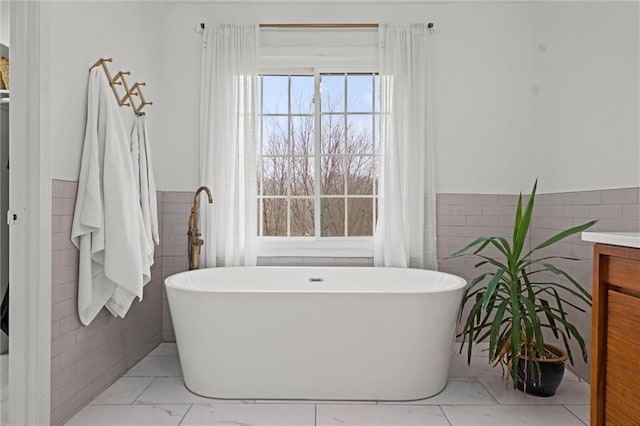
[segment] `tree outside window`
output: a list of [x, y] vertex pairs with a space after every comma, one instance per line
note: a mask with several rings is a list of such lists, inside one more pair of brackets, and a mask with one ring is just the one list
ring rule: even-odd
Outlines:
[[258, 236], [315, 237], [357, 237], [372, 235], [376, 217], [378, 128], [379, 124], [378, 79], [376, 74], [333, 73], [304, 76], [284, 75], [262, 75], [261, 80], [261, 98], [259, 119], [258, 162]]

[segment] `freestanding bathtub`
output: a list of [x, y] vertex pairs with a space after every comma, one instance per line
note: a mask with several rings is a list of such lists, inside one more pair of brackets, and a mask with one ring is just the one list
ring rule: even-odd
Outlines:
[[244, 399], [381, 400], [414, 400], [431, 396], [441, 391], [446, 383], [457, 316], [466, 284], [464, 279], [450, 274], [414, 269], [338, 267], [225, 267], [190, 271], [168, 276], [165, 283], [185, 384], [193, 392], [206, 397]]

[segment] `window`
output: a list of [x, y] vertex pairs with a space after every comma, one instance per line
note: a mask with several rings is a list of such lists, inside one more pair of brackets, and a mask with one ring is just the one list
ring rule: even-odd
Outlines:
[[312, 75], [262, 75], [257, 151], [258, 183], [258, 237], [305, 237], [316, 240], [340, 237], [372, 237], [376, 217], [379, 123], [379, 79], [375, 73], [316, 73]]

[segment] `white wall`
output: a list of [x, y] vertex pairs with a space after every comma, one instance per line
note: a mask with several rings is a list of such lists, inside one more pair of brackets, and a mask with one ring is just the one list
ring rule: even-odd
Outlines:
[[555, 192], [618, 188], [640, 186], [639, 87], [639, 14], [637, 2], [621, 2], [583, 3], [570, 2], [566, 3], [538, 3], [535, 8], [535, 83], [534, 116], [535, 172], [539, 176], [542, 192]]
[[[78, 180], [86, 118], [86, 98], [89, 67], [101, 57], [112, 57], [114, 62], [108, 65], [113, 76], [118, 70], [131, 71], [131, 75], [127, 77], [127, 82], [144, 81], [148, 84], [143, 90], [146, 98], [154, 102], [154, 106], [146, 106], [153, 157], [156, 161], [158, 147], [162, 142], [159, 136], [157, 105], [162, 105], [161, 95], [165, 92], [161, 86], [160, 63], [171, 59], [163, 53], [159, 33], [163, 10], [162, 4], [150, 2], [64, 2], [57, 1], [49, 3], [47, 10], [51, 12], [43, 18], [49, 20], [50, 38], [51, 100], [52, 179]], [[127, 127], [132, 125], [134, 116], [132, 108], [122, 106], [121, 111]]]
[[86, 86], [88, 66], [101, 56], [114, 56], [113, 69], [132, 70], [133, 77], [148, 82], [145, 92], [155, 105], [147, 108], [158, 190], [175, 191], [192, 190], [198, 186], [198, 109], [200, 66], [200, 35], [193, 30], [198, 22], [395, 22], [438, 21], [442, 30], [436, 37], [434, 84], [437, 180], [438, 192], [469, 193], [515, 193], [528, 190], [534, 178], [539, 176], [542, 192], [615, 188], [639, 185], [638, 84], [638, 5], [634, 3], [553, 2], [394, 3], [296, 3], [261, 1], [255, 3], [147, 2], [55, 2], [51, 6], [52, 167], [52, 178], [74, 180], [78, 177], [86, 110]]
[[271, 23], [278, 22], [439, 22], [442, 30], [436, 36], [435, 100], [437, 155], [437, 188], [441, 192], [513, 193], [528, 189], [531, 179], [513, 159], [530, 155], [532, 107], [530, 91], [533, 70], [531, 48], [533, 42], [532, 5], [524, 3], [468, 3], [446, 4], [400, 2], [360, 4], [349, 3], [301, 4], [269, 2], [264, 1], [252, 5], [227, 3], [215, 4], [189, 3], [167, 3], [163, 26], [163, 45], [170, 59], [163, 64], [163, 86], [169, 94], [160, 109], [162, 142], [155, 164], [159, 190], [194, 190], [198, 185], [198, 97], [200, 54], [200, 35], [193, 31], [197, 22]]

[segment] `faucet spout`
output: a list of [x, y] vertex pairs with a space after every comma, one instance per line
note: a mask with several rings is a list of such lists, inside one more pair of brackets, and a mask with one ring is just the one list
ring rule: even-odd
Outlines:
[[198, 227], [199, 200], [198, 196], [203, 191], [205, 191], [208, 197], [209, 204], [213, 203], [212, 195], [210, 189], [206, 186], [200, 186], [197, 190], [194, 196], [194, 201], [188, 221], [188, 253], [189, 269], [191, 270], [199, 268], [199, 261], [200, 247], [204, 244], [204, 240], [200, 238], [202, 234], [199, 232]]
[[200, 186], [197, 190], [194, 196], [194, 205], [198, 204], [198, 198], [199, 194], [203, 191], [207, 193], [209, 205], [213, 203], [212, 194], [210, 190], [207, 186]]

